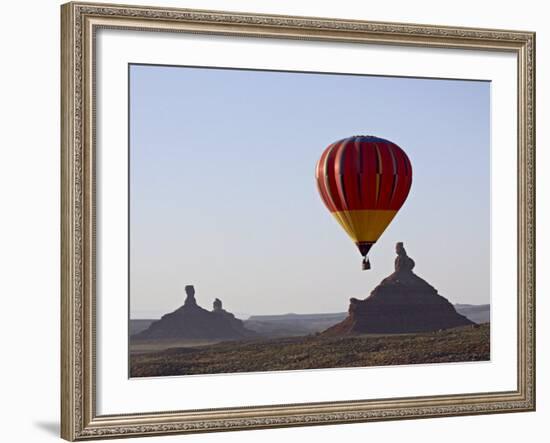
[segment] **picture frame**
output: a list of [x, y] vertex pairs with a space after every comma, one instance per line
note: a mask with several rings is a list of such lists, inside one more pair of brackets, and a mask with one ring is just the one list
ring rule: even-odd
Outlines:
[[[258, 14], [71, 2], [61, 6], [61, 79], [62, 85], [61, 108], [61, 220], [61, 437], [70, 441], [91, 439], [283, 427], [529, 411], [535, 411], [535, 34], [531, 32], [319, 18], [262, 15]], [[137, 413], [131, 410], [110, 414], [98, 414], [97, 351], [97, 269], [97, 185], [101, 177], [97, 170], [96, 94], [98, 86], [96, 66], [97, 32], [103, 29], [125, 32], [140, 32], [250, 38], [283, 41], [303, 41], [441, 50], [468, 50], [513, 54], [517, 61], [517, 190], [517, 308], [516, 389], [448, 394], [329, 401], [231, 407], [209, 407], [175, 411], [171, 409]]]

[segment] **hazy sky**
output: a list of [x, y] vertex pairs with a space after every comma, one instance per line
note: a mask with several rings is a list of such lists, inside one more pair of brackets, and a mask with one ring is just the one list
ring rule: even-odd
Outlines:
[[[157, 317], [183, 304], [185, 284], [194, 284], [198, 303], [210, 310], [215, 297], [222, 299], [225, 308], [241, 316], [248, 314], [306, 313], [347, 311], [349, 297], [364, 298], [393, 268], [395, 242], [403, 241], [409, 255], [416, 261], [415, 272], [433, 285], [453, 303], [489, 303], [490, 291], [490, 84], [486, 82], [170, 67], [132, 65], [130, 69], [130, 315], [135, 318]], [[324, 148], [336, 140], [355, 134], [371, 134], [396, 142], [407, 152], [413, 167], [413, 184], [407, 201], [370, 253], [372, 270], [361, 272], [361, 257], [353, 243], [323, 205], [315, 186], [314, 167]]]

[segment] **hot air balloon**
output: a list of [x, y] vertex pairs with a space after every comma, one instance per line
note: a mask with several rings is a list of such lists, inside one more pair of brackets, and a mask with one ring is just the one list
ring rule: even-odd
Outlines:
[[355, 243], [363, 257], [363, 269], [370, 269], [368, 253], [390, 223], [407, 198], [412, 182], [412, 167], [409, 159], [404, 151], [394, 143], [388, 140], [373, 136], [352, 136], [333, 143], [324, 150], [316, 166], [316, 179], [320, 196], [327, 208]]

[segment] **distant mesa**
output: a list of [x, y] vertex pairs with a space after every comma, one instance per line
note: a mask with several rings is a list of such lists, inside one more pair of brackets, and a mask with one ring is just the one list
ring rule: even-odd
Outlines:
[[363, 300], [351, 298], [347, 317], [341, 322], [324, 331], [323, 335], [347, 335], [371, 333], [410, 333], [434, 331], [476, 324], [464, 316], [459, 314], [451, 303], [445, 298], [438, 294], [437, 290], [413, 272], [415, 261], [407, 255], [403, 243], [399, 242], [396, 246], [395, 272], [386, 278], [371, 292], [370, 296]]
[[148, 328], [134, 335], [133, 339], [205, 339], [228, 340], [257, 337], [256, 333], [244, 327], [243, 322], [230, 313], [223, 309], [221, 300], [216, 298], [213, 304], [213, 310], [209, 311], [199, 306], [196, 300], [194, 285], [185, 286], [186, 298], [183, 305], [173, 312], [166, 314], [160, 319], [151, 323]]

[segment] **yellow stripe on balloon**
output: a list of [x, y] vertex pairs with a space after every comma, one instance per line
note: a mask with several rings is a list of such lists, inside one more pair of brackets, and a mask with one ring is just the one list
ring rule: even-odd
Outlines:
[[351, 211], [340, 211], [332, 212], [332, 214], [348, 234], [354, 242], [376, 242], [397, 213], [397, 210], [353, 210]]

